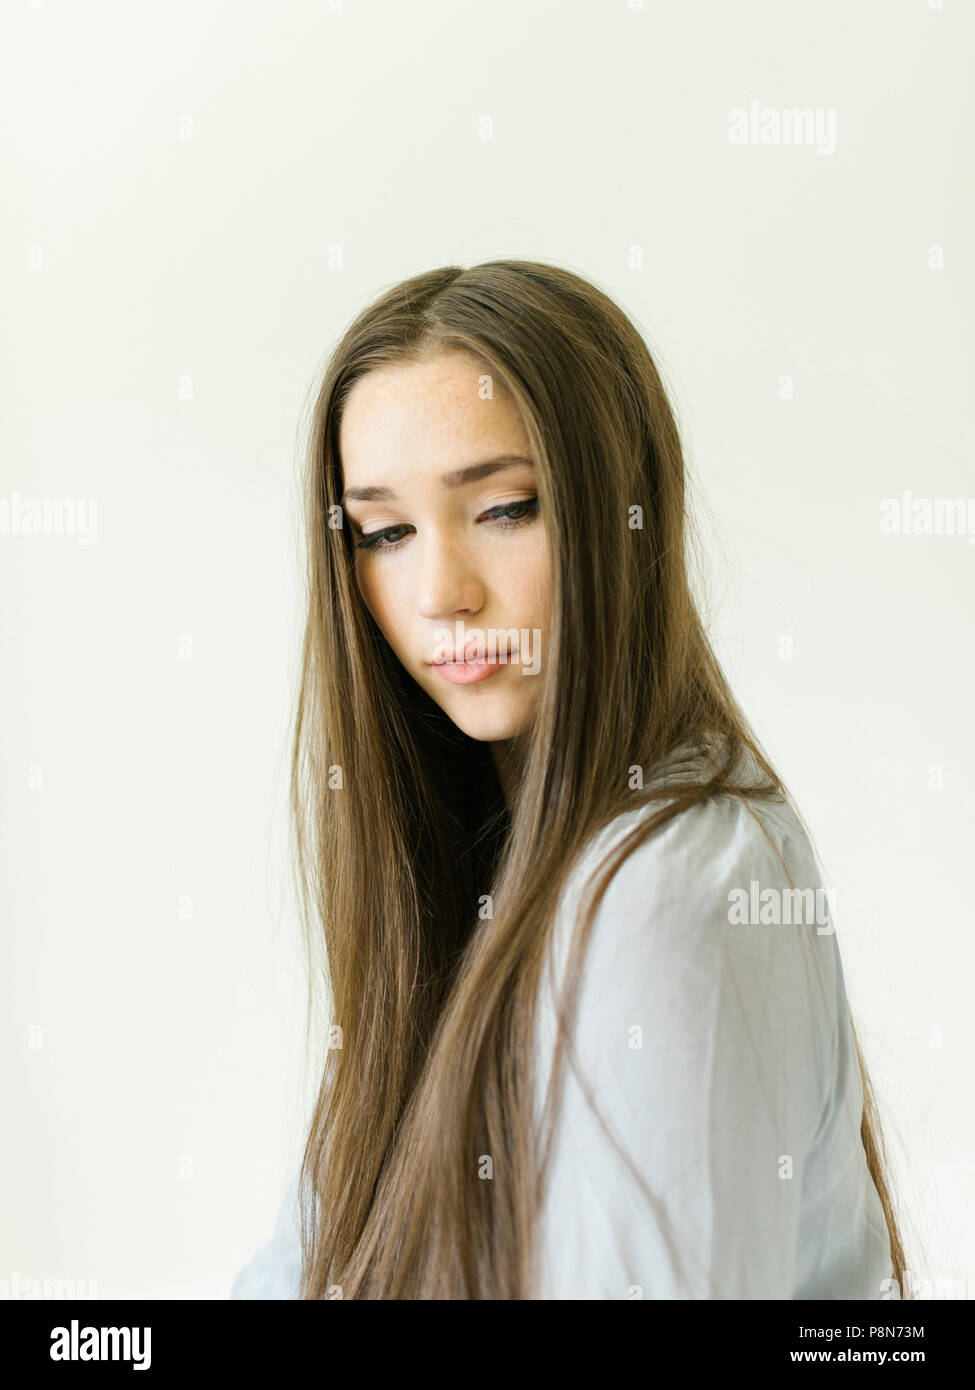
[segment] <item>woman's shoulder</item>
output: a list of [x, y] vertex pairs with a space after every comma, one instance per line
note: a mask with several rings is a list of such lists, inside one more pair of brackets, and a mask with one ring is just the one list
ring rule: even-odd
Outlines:
[[[872, 1296], [889, 1258], [879, 1238], [868, 1261], [858, 1244], [871, 1236], [864, 1212], [877, 1212], [859, 1138], [862, 1096], [832, 915], [809, 838], [792, 804], [721, 793], [682, 810], [617, 866], [594, 915], [591, 935], [582, 956], [570, 1033], [572, 1062], [562, 1095], [544, 1245], [548, 1270], [542, 1287], [565, 1291], [587, 1286], [598, 1297], [625, 1297], [637, 1285], [649, 1296], [746, 1297], [804, 1297], [803, 1289], [820, 1288], [808, 1270], [832, 1269], [834, 1296]], [[604, 860], [654, 809], [642, 806], [615, 819], [592, 839], [562, 900], [554, 940], [559, 942], [539, 1012], [540, 1079], [550, 1075], [568, 949], [581, 923], [582, 891]], [[592, 1216], [569, 1220], [573, 1194], [584, 1190], [595, 1194]], [[820, 1229], [831, 1201], [841, 1225], [831, 1234]], [[687, 1284], [673, 1272], [675, 1248], [688, 1264]], [[608, 1123], [627, 1160], [607, 1141], [601, 1121]], [[577, 1269], [571, 1280], [556, 1273], [566, 1261]], [[577, 1270], [588, 1262], [599, 1268], [588, 1281]]]
[[[706, 1094], [716, 1085], [750, 1089], [742, 1107], [760, 1102], [790, 1113], [793, 1142], [800, 1148], [812, 1143], [819, 1132], [846, 1018], [846, 994], [829, 894], [822, 882], [816, 855], [793, 804], [720, 793], [682, 810], [618, 863], [596, 908], [581, 963], [575, 1033], [578, 1055], [600, 1086], [613, 1091], [625, 1075], [636, 1085], [635, 1105], [653, 1094], [684, 1115], [694, 1093]], [[552, 946], [548, 999], [560, 998], [588, 895], [602, 864], [653, 811], [652, 805], [624, 813], [595, 836], [569, 878], [559, 906]]]
[[666, 924], [678, 927], [683, 938], [695, 923], [768, 925], [787, 921], [820, 927], [819, 935], [832, 934], [831, 893], [823, 884], [818, 859], [799, 812], [789, 798], [766, 798], [719, 792], [683, 809], [644, 839], [638, 836], [662, 802], [652, 801], [618, 815], [592, 836], [567, 878], [561, 900], [563, 927], [571, 924], [597, 874], [632, 837], [638, 841], [613, 868], [599, 916], [620, 923], [632, 918], [641, 923], [656, 921], [661, 932]]

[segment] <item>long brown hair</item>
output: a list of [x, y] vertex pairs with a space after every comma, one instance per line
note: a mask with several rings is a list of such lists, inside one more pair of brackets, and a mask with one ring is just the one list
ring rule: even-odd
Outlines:
[[[307, 461], [308, 606], [292, 762], [292, 802], [302, 906], [314, 979], [329, 994], [331, 1031], [300, 1173], [303, 1298], [533, 1298], [533, 1234], [547, 1150], [534, 1130], [534, 1009], [559, 896], [567, 874], [595, 833], [624, 811], [660, 802], [610, 863], [576, 930], [574, 986], [603, 888], [620, 860], [680, 812], [718, 793], [792, 801], [747, 723], [709, 645], [690, 587], [685, 467], [678, 429], [651, 353], [633, 323], [605, 293], [568, 270], [536, 262], [509, 260], [429, 271], [392, 287], [354, 320], [329, 358], [312, 416]], [[528, 431], [553, 562], [552, 622], [537, 711], [516, 797], [506, 806], [488, 748], [460, 731], [405, 672], [358, 596], [343, 516], [339, 424], [349, 390], [366, 372], [458, 349], [474, 354], [495, 385], [511, 393]], [[904, 1257], [889, 1190], [875, 1102], [857, 1043], [864, 1086], [862, 1141], [889, 1227], [894, 1276], [903, 1287]], [[677, 748], [702, 751], [676, 781], [665, 773]], [[549, 1138], [569, 1016], [566, 1012], [548, 1102]], [[493, 1180], [477, 1176], [482, 1155], [493, 1158]], [[762, 775], [742, 778], [743, 754]]]

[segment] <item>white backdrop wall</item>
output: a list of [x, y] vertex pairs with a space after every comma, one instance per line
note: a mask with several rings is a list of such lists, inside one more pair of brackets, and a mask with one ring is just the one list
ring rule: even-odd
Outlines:
[[[849, 993], [889, 1128], [914, 1269], [933, 1278], [975, 1280], [975, 1159], [973, 1155], [973, 616], [975, 520], [970, 382], [973, 294], [972, 6], [957, 0], [575, 0], [247, 3], [6, 0], [0, 58], [4, 411], [0, 425], [0, 901], [2, 905], [0, 1278], [95, 1279], [99, 1296], [226, 1296], [232, 1274], [265, 1236], [300, 1151], [314, 1077], [305, 1068], [302, 958], [288, 868], [287, 759], [300, 627], [299, 420], [326, 353], [351, 317], [385, 285], [429, 267], [510, 256], [551, 260], [595, 279], [638, 321], [674, 394], [699, 507], [712, 632], [743, 705], [810, 821], [834, 890]], [[967, 527], [885, 534], [883, 503], [965, 498]], [[80, 503], [57, 532], [24, 533], [30, 501]]]

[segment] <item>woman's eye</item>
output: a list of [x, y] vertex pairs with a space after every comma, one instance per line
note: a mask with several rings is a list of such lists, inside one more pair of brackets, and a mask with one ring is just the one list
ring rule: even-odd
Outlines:
[[538, 510], [538, 499], [537, 495], [531, 498], [497, 506], [484, 513], [483, 516], [496, 521], [503, 526], [518, 525], [533, 518]]
[[389, 537], [399, 531], [407, 531], [408, 527], [401, 525], [400, 526], [384, 528], [374, 532], [366, 533], [357, 530], [359, 538], [355, 543], [355, 549], [369, 549], [384, 550], [394, 548], [399, 544], [398, 540], [390, 541]]
[[[534, 518], [538, 510], [538, 495], [531, 498], [505, 504], [501, 504], [484, 512], [478, 520], [489, 520], [504, 528], [520, 525]], [[366, 533], [354, 527], [356, 535], [355, 548], [378, 551], [388, 551], [398, 547], [402, 539], [397, 533], [408, 532], [411, 528], [405, 524]]]

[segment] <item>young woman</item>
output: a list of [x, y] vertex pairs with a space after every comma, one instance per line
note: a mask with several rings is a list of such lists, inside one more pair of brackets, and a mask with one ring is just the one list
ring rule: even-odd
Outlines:
[[684, 465], [678, 431], [649, 349], [622, 310], [583, 278], [544, 263], [501, 261], [417, 275], [384, 294], [352, 324], [329, 361], [314, 412], [307, 483], [309, 602], [291, 782], [309, 943], [331, 1003], [329, 1045], [302, 1165], [284, 1198], [273, 1235], [235, 1279], [232, 1298], [897, 1298], [905, 1270], [875, 1109], [848, 1007], [838, 947], [816, 858], [799, 813], [741, 713], [708, 643], [688, 582]]

